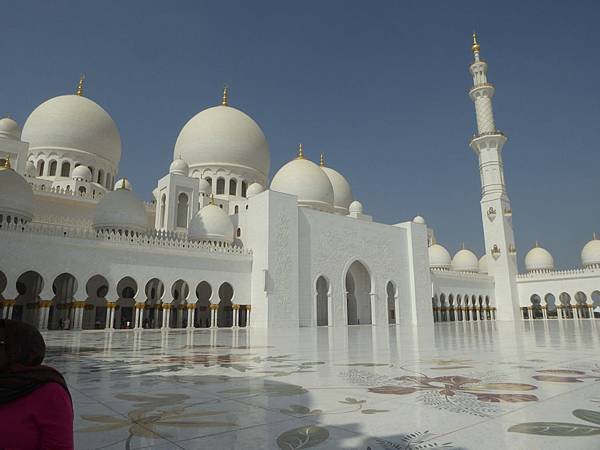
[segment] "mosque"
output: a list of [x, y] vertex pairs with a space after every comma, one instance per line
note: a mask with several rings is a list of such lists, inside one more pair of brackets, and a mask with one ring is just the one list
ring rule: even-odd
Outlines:
[[24, 320], [42, 329], [101, 329], [253, 327], [262, 328], [341, 326], [360, 324], [426, 325], [442, 321], [520, 320], [574, 320], [600, 318], [600, 241], [594, 237], [581, 251], [582, 267], [557, 272], [550, 252], [536, 244], [525, 256], [526, 273], [518, 273], [511, 207], [503, 174], [502, 149], [508, 138], [495, 126], [492, 103], [495, 88], [487, 79], [488, 64], [480, 57], [480, 47], [474, 34], [470, 70], [474, 83], [468, 93], [475, 106], [477, 130], [469, 142], [478, 159], [482, 188], [481, 207], [485, 252], [481, 259], [464, 247], [451, 257], [422, 217], [394, 224], [380, 224], [365, 212], [345, 177], [321, 159], [319, 164], [309, 160], [300, 144], [296, 157], [275, 172], [270, 180], [270, 146], [257, 122], [230, 104], [226, 88], [220, 104], [200, 111], [183, 126], [175, 143], [171, 165], [152, 191], [153, 202], [141, 202], [128, 179], [117, 179], [122, 150], [118, 128], [106, 110], [84, 95], [84, 81], [82, 77], [74, 95], [57, 96], [42, 103], [29, 115], [22, 128], [11, 118], [0, 119], [0, 317]]

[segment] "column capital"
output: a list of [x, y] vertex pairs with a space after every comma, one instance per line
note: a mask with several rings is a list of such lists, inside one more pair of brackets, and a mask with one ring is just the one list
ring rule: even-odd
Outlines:
[[116, 302], [107, 302], [106, 306], [108, 310], [109, 309], [115, 309], [117, 305], [116, 306]]
[[210, 307], [211, 310], [218, 310], [219, 306], [218, 304], [211, 304]]
[[145, 307], [145, 303], [135, 303], [135, 309], [144, 309]]
[[240, 309], [240, 305], [238, 304], [233, 304], [232, 307], [233, 310], [238, 310]]
[[173, 306], [169, 303], [165, 303], [161, 304], [161, 309], [166, 310], [170, 310], [172, 307]]
[[196, 304], [194, 303], [188, 303], [186, 307], [188, 307], [186, 308], [192, 310], [196, 308]]
[[47, 308], [51, 307], [53, 303], [52, 300], [41, 300], [39, 303], [39, 307], [42, 308]]
[[251, 310], [251, 306], [250, 304], [246, 304], [245, 306], [247, 311], [250, 311]]

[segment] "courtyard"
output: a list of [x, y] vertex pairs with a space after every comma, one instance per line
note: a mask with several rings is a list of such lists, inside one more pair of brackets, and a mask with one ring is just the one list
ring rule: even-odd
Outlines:
[[77, 449], [303, 449], [307, 448], [376, 450], [440, 448], [469, 449], [596, 449], [600, 447], [600, 320], [526, 321], [512, 323], [491, 321], [439, 323], [432, 327], [373, 326], [325, 327], [275, 330], [239, 329], [52, 331], [44, 334], [48, 346], [46, 363], [62, 371], [70, 387], [75, 409], [75, 444]]

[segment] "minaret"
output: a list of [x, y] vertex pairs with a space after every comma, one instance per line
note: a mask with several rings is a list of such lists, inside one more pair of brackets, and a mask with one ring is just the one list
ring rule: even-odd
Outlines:
[[496, 129], [493, 112], [492, 100], [495, 90], [494, 86], [487, 80], [487, 63], [480, 58], [480, 46], [474, 32], [472, 48], [474, 60], [470, 67], [470, 72], [473, 78], [473, 86], [468, 93], [474, 103], [477, 122], [477, 132], [470, 141], [470, 146], [478, 156], [481, 183], [482, 187], [481, 207], [486, 253], [488, 257], [488, 273], [495, 278], [495, 302], [497, 309], [496, 317], [501, 320], [517, 320], [521, 318], [516, 284], [517, 266], [512, 223], [512, 211], [506, 189], [503, 170], [502, 150], [507, 138], [503, 133]]

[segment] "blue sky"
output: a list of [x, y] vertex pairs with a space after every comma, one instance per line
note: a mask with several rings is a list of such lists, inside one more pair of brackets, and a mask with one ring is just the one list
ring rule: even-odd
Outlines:
[[597, 2], [481, 1], [221, 1], [5, 2], [0, 20], [2, 60], [0, 114], [9, 114], [22, 124], [30, 112], [46, 98], [74, 91], [80, 72], [86, 72], [86, 94], [108, 110], [120, 128], [124, 148], [119, 175], [129, 177], [137, 193], [148, 200], [157, 180], [167, 171], [178, 132], [191, 115], [218, 102], [224, 82], [230, 86], [230, 104], [250, 114], [262, 127], [271, 145], [271, 175], [294, 155], [299, 141], [313, 160], [323, 151], [329, 164], [350, 179], [355, 196], [377, 220], [393, 224], [421, 214], [452, 253], [463, 243], [481, 255], [483, 243], [479, 205], [480, 189], [477, 159], [467, 143], [475, 127], [473, 107], [468, 97], [471, 32], [478, 30], [484, 58], [490, 63], [489, 78], [496, 86], [495, 109], [497, 127], [509, 136], [503, 155], [520, 260], [536, 239], [552, 252], [559, 267], [579, 266], [579, 251], [595, 230], [600, 233], [599, 180], [600, 58], [600, 6]]

